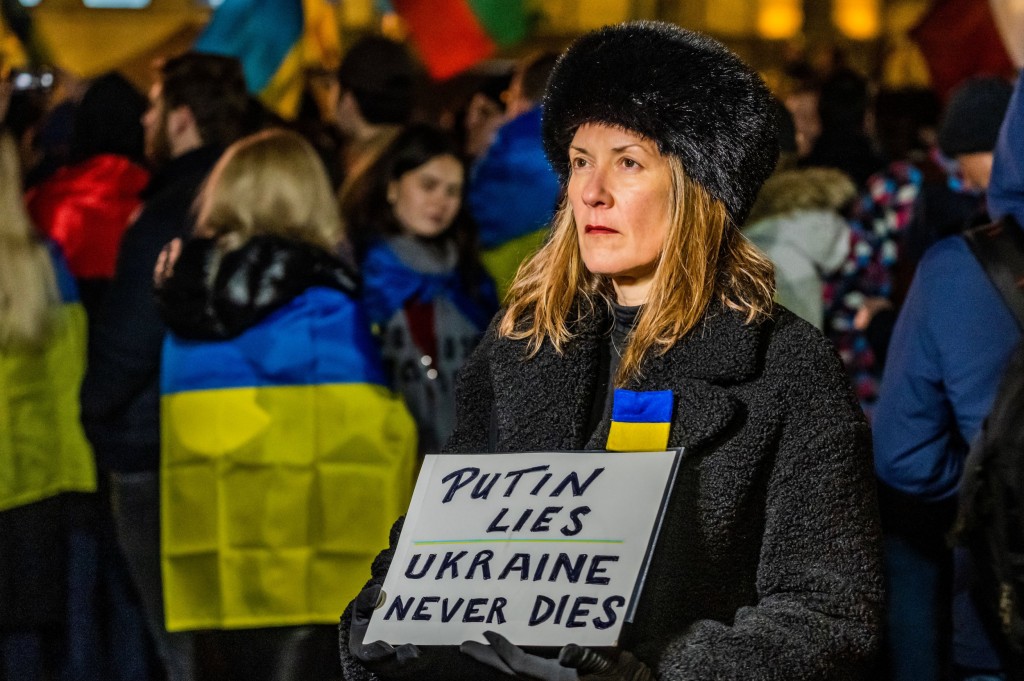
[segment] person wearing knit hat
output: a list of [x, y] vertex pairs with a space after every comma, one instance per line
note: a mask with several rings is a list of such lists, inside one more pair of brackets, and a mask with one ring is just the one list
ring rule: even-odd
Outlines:
[[[865, 679], [878, 644], [883, 599], [878, 525], [867, 427], [835, 352], [817, 330], [774, 302], [773, 266], [738, 231], [778, 156], [774, 106], [762, 79], [727, 48], [708, 37], [662, 22], [633, 22], [604, 28], [579, 38], [561, 56], [548, 82], [541, 125], [546, 152], [566, 190], [545, 244], [519, 269], [506, 302], [461, 373], [457, 390], [456, 426], [445, 451], [459, 453], [603, 450], [632, 452], [685, 449], [631, 621], [623, 626], [616, 649], [593, 650], [575, 645], [576, 622], [546, 651], [520, 649], [504, 622], [456, 649], [365, 640], [395, 546], [377, 557], [369, 583], [343, 614], [338, 641], [346, 679], [529, 679], [545, 681], [679, 681], [701, 679]], [[631, 416], [648, 407], [645, 423]]]
[[983, 192], [987, 189], [992, 168], [993, 154], [1000, 128], [1014, 88], [1005, 79], [992, 76], [972, 78], [956, 89], [946, 107], [940, 127], [938, 140], [941, 151], [946, 156], [958, 162], [965, 184], [976, 191]]

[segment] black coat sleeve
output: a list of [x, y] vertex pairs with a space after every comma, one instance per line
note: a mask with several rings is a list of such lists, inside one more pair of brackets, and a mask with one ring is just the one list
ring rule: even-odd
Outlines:
[[[393, 677], [405, 681], [509, 681], [507, 677], [461, 653], [457, 646], [420, 646], [420, 654], [426, 661], [426, 668], [417, 670], [414, 676]], [[367, 670], [350, 652], [349, 643], [353, 603], [350, 603], [342, 615], [339, 626], [339, 652], [343, 676], [346, 681], [384, 681], [384, 677], [380, 677]], [[383, 584], [392, 561], [404, 522], [404, 517], [394, 523], [391, 531], [389, 548], [381, 552], [372, 563], [371, 577], [364, 588]]]
[[665, 643], [656, 666], [657, 678], [670, 681], [768, 680], [772, 679], [850, 681], [869, 678], [869, 668], [878, 649], [883, 601], [880, 537], [871, 453], [870, 432], [832, 347], [823, 337], [811, 335], [802, 323], [784, 331], [767, 352], [765, 367], [781, 390], [786, 416], [768, 474], [764, 524], [756, 579], [757, 603], [738, 609], [732, 622], [698, 620], [683, 634]]
[[[375, 681], [378, 677], [366, 670], [350, 652], [349, 643], [353, 603], [349, 603], [341, 617], [339, 627], [339, 653], [344, 678], [348, 681]], [[396, 521], [392, 527], [389, 539], [389, 547], [381, 552], [374, 560], [371, 567], [371, 576], [364, 589], [376, 585], [382, 585], [393, 558], [404, 522], [404, 516]]]
[[180, 234], [183, 229], [181, 222], [168, 216], [144, 212], [126, 232], [121, 242], [115, 274], [102, 305], [99, 318], [92, 326], [89, 360], [82, 388], [82, 415], [84, 421], [109, 419], [123, 410], [142, 391], [152, 386], [159, 376], [161, 350], [165, 329], [159, 314], [153, 292], [153, 271], [160, 252], [166, 243]]

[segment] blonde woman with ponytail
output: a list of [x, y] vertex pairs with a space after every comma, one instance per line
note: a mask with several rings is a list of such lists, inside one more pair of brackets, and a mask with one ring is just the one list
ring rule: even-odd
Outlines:
[[45, 634], [64, 624], [66, 534], [64, 530], [62, 492], [95, 490], [95, 473], [92, 455], [80, 426], [78, 394], [85, 362], [85, 315], [77, 301], [73, 282], [62, 261], [37, 234], [24, 208], [17, 150], [12, 138], [0, 127], [0, 577], [0, 678], [34, 680], [43, 678], [43, 648], [50, 644]]
[[446, 450], [461, 453], [601, 450], [634, 452], [685, 449], [632, 621], [625, 625], [615, 651], [591, 651], [567, 644], [557, 657], [525, 652], [494, 631], [453, 651], [365, 641], [366, 624], [389, 560], [375, 562], [371, 584], [358, 596], [342, 626], [342, 657], [348, 679], [517, 679], [539, 681], [849, 680], [867, 678], [878, 642], [882, 597], [878, 526], [868, 430], [834, 350], [816, 329], [774, 302], [773, 266], [738, 230], [778, 157], [772, 99], [760, 77], [720, 43], [665, 23], [638, 22], [605, 28], [579, 38], [560, 58], [547, 85], [542, 131], [548, 160], [561, 175], [566, 194], [545, 245], [519, 269], [504, 309], [464, 367], [457, 389], [456, 426]]

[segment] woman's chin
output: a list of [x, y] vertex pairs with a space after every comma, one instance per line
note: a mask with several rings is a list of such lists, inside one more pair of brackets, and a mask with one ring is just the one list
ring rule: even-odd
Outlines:
[[623, 263], [619, 262], [615, 259], [598, 257], [584, 257], [583, 259], [586, 269], [593, 274], [611, 277], [617, 276], [629, 269]]
[[432, 241], [441, 237], [447, 232], [449, 225], [441, 227], [436, 227], [432, 226], [421, 226], [415, 229], [407, 229], [404, 233], [426, 241]]
[[654, 267], [604, 259], [584, 259], [584, 265], [591, 274], [604, 276], [614, 280], [630, 281], [634, 279], [647, 278], [653, 273]]

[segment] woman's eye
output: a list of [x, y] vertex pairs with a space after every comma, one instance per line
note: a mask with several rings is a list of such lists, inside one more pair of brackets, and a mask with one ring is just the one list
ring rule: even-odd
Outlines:
[[586, 159], [581, 157], [577, 157], [570, 160], [570, 168], [582, 168], [586, 166]]
[[622, 161], [623, 166], [627, 168], [636, 168], [640, 167], [638, 163], [634, 160], [630, 158], [624, 158]]

